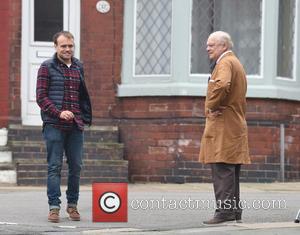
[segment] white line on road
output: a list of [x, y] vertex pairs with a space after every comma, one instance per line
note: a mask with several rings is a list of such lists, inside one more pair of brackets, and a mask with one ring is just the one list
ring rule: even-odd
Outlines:
[[16, 225], [19, 223], [9, 222], [1, 222], [0, 220], [0, 225]]
[[60, 228], [73, 229], [78, 228], [75, 226], [65, 226], [61, 225], [63, 226], [57, 226]]

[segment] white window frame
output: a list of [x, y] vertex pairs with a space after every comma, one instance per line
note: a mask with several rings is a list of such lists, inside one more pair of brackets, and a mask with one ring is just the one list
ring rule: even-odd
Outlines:
[[[172, 22], [171, 71], [170, 75], [156, 75], [138, 76], [134, 75], [134, 67], [135, 59], [134, 55], [135, 41], [135, 26], [136, 0], [125, 0], [123, 53], [122, 64], [121, 83], [118, 87], [118, 97], [148, 96], [206, 96], [206, 91], [208, 74], [191, 74], [190, 72], [191, 20], [192, 1], [172, 0]], [[296, 100], [300, 100], [300, 66], [297, 67], [297, 61], [300, 61], [300, 49], [298, 45], [300, 44], [300, 25], [298, 22], [300, 10], [300, 0], [296, 0], [295, 41], [294, 74], [294, 79], [284, 79], [277, 77], [277, 44], [278, 22], [278, 15], [279, 11], [278, 6], [279, 0], [262, 0], [261, 53], [260, 75], [247, 75], [248, 81], [248, 88], [247, 97], [260, 98], [272, 98]]]
[[[294, 64], [293, 65], [292, 77], [287, 77], [277, 76], [276, 79], [284, 81], [292, 82], [296, 82], [296, 78], [297, 72], [296, 72], [298, 57], [297, 59], [297, 55], [299, 52], [299, 49], [297, 54], [296, 52], [297, 50], [297, 21], [299, 18], [299, 1], [295, 0], [295, 8], [296, 6], [295, 13], [295, 32], [294, 39], [293, 44], [294, 42], [293, 60], [292, 60]], [[279, 20], [275, 21], [278, 22], [278, 21]], [[280, 0], [276, 0], [278, 1]]]

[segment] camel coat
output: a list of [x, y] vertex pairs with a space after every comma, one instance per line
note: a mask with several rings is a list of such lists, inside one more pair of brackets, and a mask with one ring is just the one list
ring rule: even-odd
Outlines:
[[[233, 52], [229, 51], [218, 62], [214, 70], [208, 83], [207, 94], [205, 104], [206, 122], [204, 131], [201, 142], [199, 160], [203, 163], [217, 163], [219, 162], [231, 164], [249, 164], [250, 160], [248, 146], [248, 141], [247, 124], [245, 119], [246, 103], [246, 97], [247, 84], [245, 72], [243, 67]], [[219, 115], [209, 115], [215, 111], [219, 111]]]

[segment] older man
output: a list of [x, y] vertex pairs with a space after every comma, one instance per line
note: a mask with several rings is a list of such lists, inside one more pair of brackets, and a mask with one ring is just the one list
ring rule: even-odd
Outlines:
[[246, 104], [246, 97], [247, 84], [245, 71], [241, 63], [232, 51], [233, 43], [229, 34], [222, 31], [218, 31], [211, 34], [207, 41], [207, 51], [210, 59], [216, 63], [208, 83], [207, 94], [205, 104], [206, 123], [204, 132], [201, 142], [200, 157], [200, 162], [207, 163], [211, 165], [214, 190], [216, 202], [216, 209], [214, 217], [208, 221], [204, 221], [204, 224], [216, 224], [235, 220], [240, 221], [242, 212], [240, 205], [240, 197], [239, 180], [241, 164], [249, 164], [250, 162], [248, 147], [247, 126], [245, 118]]

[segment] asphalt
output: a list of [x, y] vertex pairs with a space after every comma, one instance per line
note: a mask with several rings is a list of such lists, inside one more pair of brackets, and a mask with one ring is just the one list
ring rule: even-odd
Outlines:
[[[113, 235], [117, 234], [128, 235], [176, 234], [225, 235], [249, 234], [264, 235], [282, 234], [286, 235], [299, 234], [300, 230], [300, 223], [293, 223], [300, 206], [300, 182], [294, 183], [271, 183], [267, 184], [241, 183], [241, 198], [246, 205], [243, 214], [243, 223], [230, 222], [211, 226], [204, 225], [202, 221], [209, 219], [213, 216], [214, 208], [200, 203], [197, 207], [179, 203], [189, 201], [212, 202], [214, 197], [211, 184], [129, 184], [128, 189], [128, 222], [110, 223], [96, 223], [92, 221], [92, 185], [81, 186], [79, 205], [82, 220], [78, 222], [69, 221], [65, 212], [61, 209], [61, 220], [59, 224], [48, 223], [47, 218], [48, 208], [45, 187], [23, 187], [11, 185], [0, 185], [0, 234], [96, 234], [108, 234]], [[168, 203], [163, 207], [152, 207], [147, 203], [162, 201]], [[65, 208], [65, 187], [62, 187], [62, 208]]]

